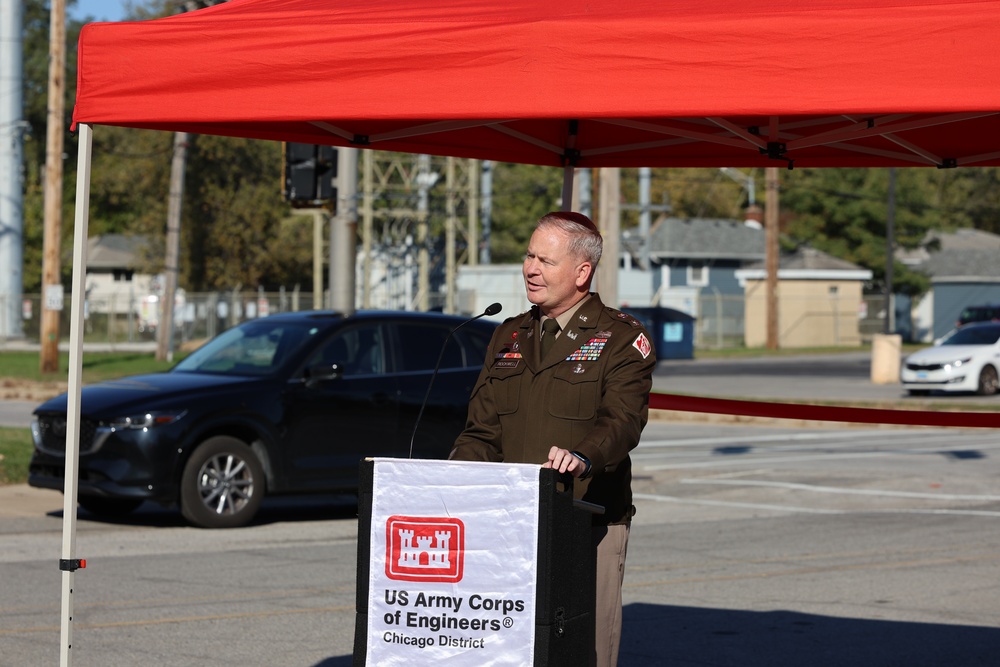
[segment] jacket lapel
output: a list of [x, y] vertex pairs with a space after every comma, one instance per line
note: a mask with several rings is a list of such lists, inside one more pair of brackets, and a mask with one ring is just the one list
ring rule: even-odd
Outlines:
[[520, 350], [525, 366], [533, 374], [539, 366], [539, 348], [538, 313], [536, 305], [524, 314], [518, 326], [517, 332]]

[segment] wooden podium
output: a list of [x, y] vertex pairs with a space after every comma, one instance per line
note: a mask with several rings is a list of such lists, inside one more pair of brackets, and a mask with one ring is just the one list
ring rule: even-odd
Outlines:
[[590, 514], [601, 509], [573, 500], [572, 478], [534, 465], [391, 459], [365, 459], [360, 467], [356, 620], [354, 666], [419, 665], [484, 665], [587, 666], [594, 662], [594, 560]]

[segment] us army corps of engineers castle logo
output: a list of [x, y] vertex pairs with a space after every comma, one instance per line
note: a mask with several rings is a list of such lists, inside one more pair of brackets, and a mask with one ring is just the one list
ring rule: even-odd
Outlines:
[[440, 582], [457, 582], [462, 579], [464, 568], [464, 524], [458, 518], [390, 516], [386, 522], [386, 575], [389, 579], [405, 581]]

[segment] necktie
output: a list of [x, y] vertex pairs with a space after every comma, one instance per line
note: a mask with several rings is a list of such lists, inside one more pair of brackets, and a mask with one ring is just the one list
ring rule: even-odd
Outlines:
[[555, 342], [556, 336], [560, 329], [558, 322], [554, 318], [550, 318], [543, 321], [542, 326], [543, 334], [541, 338], [541, 357], [543, 360]]

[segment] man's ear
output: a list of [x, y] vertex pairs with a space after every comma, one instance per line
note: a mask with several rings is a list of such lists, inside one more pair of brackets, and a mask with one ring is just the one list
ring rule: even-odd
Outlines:
[[586, 286], [591, 283], [593, 272], [593, 265], [589, 262], [582, 262], [579, 266], [577, 270], [576, 283], [575, 283], [578, 288]]

